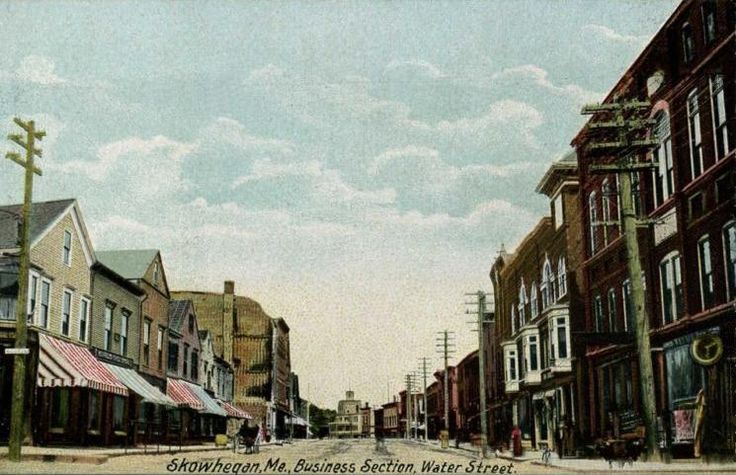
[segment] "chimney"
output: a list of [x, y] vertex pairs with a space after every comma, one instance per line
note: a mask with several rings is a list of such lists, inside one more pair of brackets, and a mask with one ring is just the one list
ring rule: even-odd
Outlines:
[[224, 293], [227, 294], [234, 295], [234, 281], [229, 280], [224, 282]]

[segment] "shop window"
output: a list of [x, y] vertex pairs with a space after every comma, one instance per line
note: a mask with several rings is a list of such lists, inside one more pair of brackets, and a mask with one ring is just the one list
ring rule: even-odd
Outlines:
[[726, 225], [723, 230], [724, 257], [726, 270], [727, 290], [729, 300], [736, 298], [736, 222], [732, 221]]
[[99, 392], [94, 390], [89, 390], [88, 417], [88, 422], [87, 426], [88, 430], [94, 433], [99, 432], [101, 419], [100, 417], [101, 413], [101, 398]]
[[660, 264], [661, 299], [662, 303], [663, 322], [665, 325], [674, 321], [683, 315], [684, 307], [681, 268], [680, 256], [676, 253], [672, 253], [663, 259]]
[[667, 372], [667, 388], [670, 411], [685, 403], [693, 402], [699, 390], [705, 386], [705, 373], [702, 366], [695, 364], [690, 354], [690, 342], [688, 338], [686, 343], [664, 349]]
[[710, 243], [708, 236], [705, 236], [698, 241], [698, 252], [701, 298], [701, 302], [703, 310], [712, 307], [714, 303], [714, 299], [715, 295]]
[[113, 395], [112, 427], [113, 431], [118, 432], [126, 432], [125, 421], [125, 397], [118, 395]]
[[63, 432], [65, 430], [68, 423], [69, 416], [70, 388], [55, 388], [50, 390], [51, 392], [51, 409], [50, 426], [52, 430], [55, 429]]

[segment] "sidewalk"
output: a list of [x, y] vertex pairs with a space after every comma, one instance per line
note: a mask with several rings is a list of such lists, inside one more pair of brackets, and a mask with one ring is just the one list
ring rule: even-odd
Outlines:
[[[23, 446], [20, 454], [23, 461], [63, 462], [68, 463], [78, 463], [101, 464], [106, 462], [109, 458], [130, 455], [156, 454], [226, 450], [232, 452], [232, 446], [218, 447], [213, 444], [195, 445], [174, 446], [164, 445], [158, 446], [158, 452], [156, 444], [145, 447], [131, 447], [127, 449], [114, 447], [53, 447]], [[8, 446], [0, 446], [0, 460], [7, 460]]]

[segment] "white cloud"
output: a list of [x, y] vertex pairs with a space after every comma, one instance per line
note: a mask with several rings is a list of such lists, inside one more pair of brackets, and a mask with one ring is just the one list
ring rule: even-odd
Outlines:
[[236, 188], [249, 182], [272, 178], [288, 176], [316, 177], [322, 175], [322, 163], [316, 160], [304, 162], [276, 163], [270, 159], [263, 159], [254, 161], [250, 174], [241, 176], [235, 179], [232, 184], [232, 188]]
[[291, 141], [258, 137], [247, 132], [245, 126], [238, 121], [234, 119], [226, 117], [220, 117], [202, 131], [203, 140], [211, 140], [220, 139], [244, 151], [260, 153], [274, 153], [282, 155], [292, 155], [294, 152], [294, 145]]
[[443, 72], [440, 68], [435, 65], [424, 60], [407, 60], [403, 61], [393, 60], [388, 63], [384, 69], [384, 74], [398, 70], [406, 69], [415, 72], [419, 75], [434, 79], [439, 79], [447, 77], [447, 74]]
[[530, 64], [526, 64], [505, 69], [501, 72], [495, 73], [492, 77], [493, 81], [507, 80], [517, 82], [521, 80], [528, 80], [548, 91], [558, 95], [567, 96], [578, 101], [586, 102], [600, 99], [604, 94], [587, 90], [578, 85], [570, 84], [559, 86], [551, 82], [548, 77], [548, 72], [544, 69], [538, 66]]
[[53, 61], [45, 57], [36, 55], [29, 55], [22, 59], [20, 64], [16, 72], [16, 77], [21, 80], [44, 85], [60, 84], [67, 81], [55, 73], [55, 65]]
[[582, 31], [590, 33], [600, 38], [613, 43], [629, 45], [639, 47], [646, 45], [649, 38], [648, 36], [643, 36], [627, 35], [621, 34], [606, 26], [595, 24], [587, 24], [582, 27]]

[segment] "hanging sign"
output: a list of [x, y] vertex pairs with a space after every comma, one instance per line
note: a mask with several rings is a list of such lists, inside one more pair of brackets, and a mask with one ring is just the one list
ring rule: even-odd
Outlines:
[[711, 334], [707, 334], [705, 335], [699, 336], [694, 339], [691, 346], [691, 355], [696, 362], [704, 366], [709, 366], [718, 362], [723, 354], [723, 343], [719, 336]]

